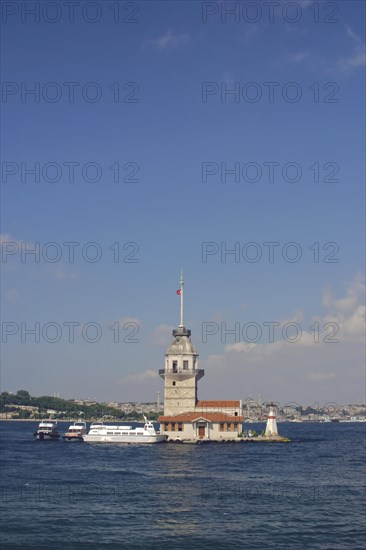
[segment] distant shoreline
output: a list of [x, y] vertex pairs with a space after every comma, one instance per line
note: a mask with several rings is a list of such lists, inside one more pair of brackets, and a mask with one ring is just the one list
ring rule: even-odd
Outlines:
[[[0, 418], [0, 422], [37, 422], [46, 421], [50, 419], [40, 418], [36, 419], [36, 418], [29, 419], [5, 418]], [[106, 422], [106, 420], [94, 418], [95, 419], [83, 420], [71, 418], [69, 419], [51, 419], [53, 420], [57, 420], [57, 422], [85, 422], [89, 423], [96, 422]], [[117, 423], [123, 422], [121, 423], [130, 422], [144, 422], [144, 419], [133, 419], [129, 418], [130, 419], [118, 419], [111, 421], [109, 418], [108, 423], [114, 422]], [[155, 419], [153, 422], [157, 422]]]

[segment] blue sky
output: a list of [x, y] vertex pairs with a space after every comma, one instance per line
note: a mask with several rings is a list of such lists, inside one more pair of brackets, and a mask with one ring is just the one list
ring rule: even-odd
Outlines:
[[[120, 2], [120, 22], [113, 22], [112, 1], [96, 2], [98, 11], [81, 1], [72, 24], [63, 2], [57, 2], [60, 21], [50, 22], [56, 11], [40, 12], [39, 23], [16, 2], [9, 2], [2, 20], [2, 237], [3, 245], [2, 312], [3, 332], [19, 327], [16, 334], [3, 337], [2, 388], [8, 390], [27, 389], [36, 395], [58, 392], [65, 397], [90, 397], [107, 401], [154, 400], [163, 383], [157, 376], [172, 328], [179, 320], [178, 282], [181, 265], [185, 272], [186, 320], [207, 376], [199, 383], [200, 398], [242, 398], [259, 393], [277, 401], [319, 402], [364, 400], [363, 314], [364, 228], [364, 76], [365, 54], [364, 2], [319, 3], [319, 22], [314, 22], [313, 2], [297, 2], [298, 22], [285, 1], [275, 10], [273, 23], [261, 2], [262, 16], [254, 23], [247, 22], [244, 1], [237, 17], [223, 15], [235, 2]], [[267, 342], [264, 322], [295, 322], [303, 329], [300, 342], [288, 343], [280, 332], [273, 343]], [[221, 338], [222, 324], [243, 326], [253, 321], [263, 328], [263, 338], [256, 342]], [[55, 344], [22, 333], [22, 325], [30, 328], [38, 322], [41, 328], [52, 321], [65, 329]], [[129, 320], [139, 328], [136, 343], [114, 343], [111, 325], [118, 321], [123, 327]], [[339, 343], [331, 343], [315, 342], [310, 325], [337, 323]], [[103, 334], [96, 344], [85, 341], [81, 328], [90, 321], [99, 325]], [[281, 176], [288, 163], [294, 163], [302, 177], [293, 182]], [[40, 262], [29, 255], [22, 262], [21, 249], [40, 243]], [[253, 242], [263, 255], [257, 262], [247, 261], [246, 244]], [[220, 332], [202, 341], [203, 322], [217, 323]], [[216, 242], [218, 252], [202, 260], [202, 245]], [[70, 343], [64, 322], [78, 322], [74, 343]], [[238, 182], [232, 174], [222, 183], [222, 166], [231, 169], [239, 166]], [[135, 171], [132, 181], [113, 182], [115, 162], [123, 178]], [[39, 162], [40, 181], [21, 171]], [[102, 252], [100, 260], [92, 264], [81, 252], [91, 242], [85, 253]], [[274, 261], [270, 263], [265, 242], [277, 242]], [[295, 242], [302, 255], [298, 262], [288, 261], [295, 249], [286, 243]], [[241, 257], [221, 256], [220, 251], [239, 247]], [[301, 98], [294, 103], [283, 97], [287, 89], [290, 95], [300, 90]], [[39, 85], [39, 102], [23, 91]], [[66, 242], [75, 242], [75, 261], [71, 263]], [[113, 243], [119, 243], [122, 261], [114, 262]], [[258, 181], [246, 181], [242, 175], [248, 167], [249, 180], [260, 166]], [[276, 163], [274, 182], [268, 180], [268, 163]], [[201, 179], [205, 162], [217, 173]], [[76, 82], [74, 101], [70, 101], [67, 82]], [[219, 92], [202, 97], [208, 81]], [[220, 89], [236, 90], [239, 95], [220, 96]], [[74, 181], [69, 177], [69, 163], [76, 163]], [[252, 92], [263, 94], [257, 102], [250, 102]], [[269, 82], [274, 86], [274, 99], [269, 101]], [[58, 261], [50, 262], [56, 250], [62, 253]], [[121, 101], [114, 102], [118, 81]], [[100, 101], [91, 101], [96, 90], [101, 93]], [[95, 15], [101, 18], [94, 23], [84, 19]], [[101, 179], [93, 182], [96, 165]], [[59, 181], [52, 181], [60, 168]]]

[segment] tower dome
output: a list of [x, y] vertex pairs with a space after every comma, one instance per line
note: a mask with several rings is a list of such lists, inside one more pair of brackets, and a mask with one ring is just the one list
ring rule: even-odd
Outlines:
[[191, 341], [191, 331], [184, 326], [179, 326], [178, 328], [173, 330], [172, 333], [174, 339], [166, 351], [166, 355], [194, 355], [198, 356], [196, 349]]

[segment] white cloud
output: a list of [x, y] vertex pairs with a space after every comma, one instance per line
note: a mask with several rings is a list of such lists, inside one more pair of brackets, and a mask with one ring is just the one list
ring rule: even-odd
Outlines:
[[290, 61], [298, 63], [304, 60], [309, 56], [309, 52], [303, 51], [301, 51], [290, 55], [289, 58]]
[[151, 47], [156, 50], [161, 51], [168, 49], [185, 46], [191, 41], [191, 36], [187, 33], [173, 33], [170, 29], [162, 35], [154, 39], [150, 39], [143, 42], [141, 49], [144, 49], [148, 47]]
[[2, 245], [8, 243], [16, 244], [19, 248], [23, 245], [24, 246], [30, 246], [30, 243], [26, 243], [25, 241], [21, 241], [15, 238], [9, 234], [7, 233], [3, 233], [5, 234], [0, 234], [0, 244]]
[[359, 45], [362, 45], [362, 41], [360, 37], [349, 27], [347, 27], [346, 30], [347, 34], [351, 37], [354, 42]]
[[309, 58], [310, 54], [310, 52], [306, 51], [299, 51], [294, 53], [286, 55], [281, 58], [274, 63], [275, 68], [276, 67], [280, 67], [284, 65], [295, 64], [299, 64]]
[[[280, 329], [278, 339], [272, 343], [252, 343], [244, 341], [227, 344], [221, 354], [212, 355], [201, 361], [202, 368], [206, 368], [207, 380], [201, 384], [213, 388], [220, 388], [220, 398], [242, 398], [251, 393], [255, 394], [259, 392], [279, 401], [294, 400], [301, 402], [338, 400], [350, 402], [357, 397], [363, 399], [364, 389], [360, 383], [365, 377], [364, 355], [365, 309], [363, 304], [364, 286], [361, 276], [356, 276], [349, 284], [343, 297], [334, 297], [328, 288], [324, 291], [323, 300], [324, 312], [307, 322], [299, 322], [303, 318], [301, 312], [297, 312], [292, 318], [298, 322], [302, 329], [301, 337], [298, 342], [291, 343], [282, 338]], [[319, 342], [315, 339], [314, 331], [308, 329], [315, 321], [319, 322]], [[325, 341], [331, 337], [339, 343]], [[334, 324], [324, 329], [327, 322]], [[332, 336], [334, 327], [338, 331]]]
[[52, 267], [49, 271], [52, 276], [56, 279], [61, 280], [72, 280], [77, 279], [79, 275], [78, 274], [77, 272], [69, 269], [64, 266], [59, 264]]
[[341, 69], [345, 71], [349, 71], [355, 68], [364, 66], [366, 63], [366, 53], [364, 50], [356, 49], [350, 56], [346, 58], [342, 57], [338, 59], [338, 65]]
[[281, 325], [284, 325], [288, 323], [299, 323], [304, 320], [304, 315], [302, 311], [300, 310], [298, 310], [294, 312], [293, 315], [287, 318], [282, 319], [278, 321]]
[[337, 61], [337, 65], [340, 70], [344, 72], [348, 73], [353, 70], [366, 64], [366, 53], [365, 44], [359, 36], [349, 27], [347, 27], [346, 31], [352, 42], [353, 46], [351, 53], [345, 57], [339, 57]]
[[342, 298], [335, 298], [328, 287], [323, 294], [323, 306], [328, 310], [324, 317], [324, 322], [333, 322], [337, 323], [344, 338], [353, 341], [363, 341], [365, 330], [365, 315], [366, 309], [364, 305], [365, 287], [362, 276], [358, 274], [347, 288], [346, 295]]
[[239, 353], [247, 353], [257, 348], [257, 343], [237, 342], [237, 343], [231, 344], [226, 345], [225, 350], [226, 351], [231, 352], [231, 351]]
[[16, 240], [10, 236], [12, 235], [5, 233], [7, 234], [0, 234], [0, 244], [2, 244], [6, 242], [13, 242]]
[[119, 325], [123, 327], [125, 325], [131, 323], [135, 325], [141, 326], [141, 321], [138, 319], [139, 318], [126, 316], [119, 319], [118, 320]]

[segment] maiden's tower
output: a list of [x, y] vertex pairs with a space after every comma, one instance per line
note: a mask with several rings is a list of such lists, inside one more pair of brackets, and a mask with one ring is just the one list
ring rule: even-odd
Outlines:
[[199, 356], [191, 340], [191, 331], [184, 326], [184, 283], [183, 276], [181, 273], [180, 288], [177, 292], [180, 297], [180, 325], [172, 331], [173, 341], [166, 351], [164, 368], [158, 371], [164, 382], [164, 414], [159, 417], [160, 429], [171, 440], [181, 441], [214, 440], [232, 440], [242, 434], [242, 402], [238, 400], [209, 400], [199, 401], [197, 393], [198, 382], [205, 374], [204, 370], [199, 368], [198, 358]]

